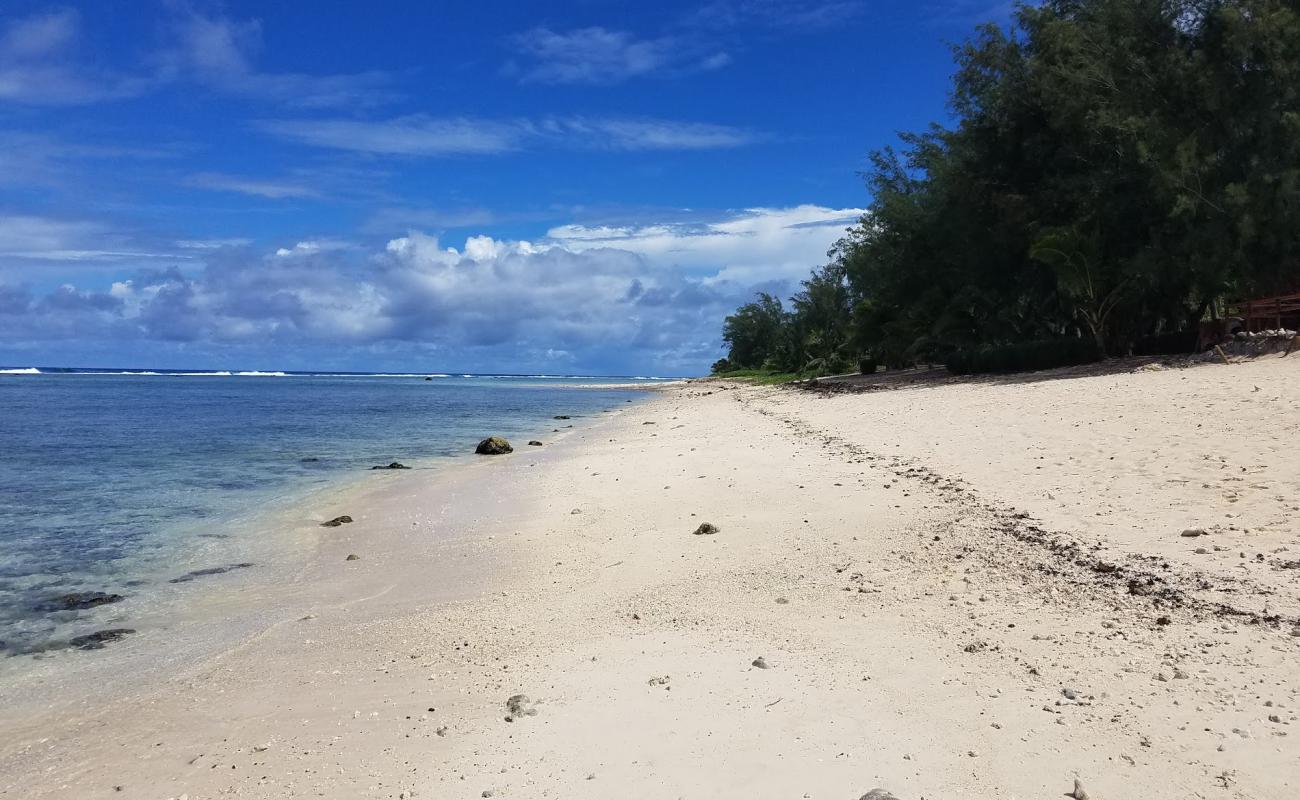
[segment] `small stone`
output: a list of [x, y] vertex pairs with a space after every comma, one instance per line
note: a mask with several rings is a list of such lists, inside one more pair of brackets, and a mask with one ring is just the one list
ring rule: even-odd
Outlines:
[[494, 796], [494, 791], [489, 789], [487, 790], [483, 790], [480, 797], [486, 798], [490, 798]]
[[720, 529], [711, 523], [706, 522], [700, 524], [694, 532], [694, 535], [713, 535], [718, 533]]
[[128, 635], [136, 633], [134, 629], [121, 628], [100, 630], [90, 634], [74, 637], [69, 640], [70, 647], [85, 650], [102, 649], [107, 643], [116, 641]]
[[360, 560], [360, 556], [356, 554], [349, 554], [345, 560], [348, 561], [353, 561]]
[[766, 661], [764, 657], [760, 656], [752, 661], [751, 664], [754, 667], [760, 669], [769, 669], [770, 665]]
[[895, 795], [881, 788], [876, 788], [861, 796], [858, 800], [900, 800]]
[[1073, 789], [1065, 795], [1068, 797], [1073, 798], [1073, 800], [1089, 800], [1089, 796], [1084, 789], [1080, 780], [1076, 778], [1074, 781]]
[[342, 515], [320, 524], [323, 527], [338, 527], [344, 524], [348, 524], [353, 522], [353, 518], [348, 515]]
[[529, 446], [539, 447], [544, 446], [542, 442], [538, 440], [530, 440], [528, 443]]
[[1190, 528], [1182, 531], [1180, 535], [1183, 537], [1192, 538], [1209, 535], [1205, 529], [1199, 528]]
[[440, 726], [435, 730], [436, 735], [440, 737], [446, 737], [449, 730], [447, 726]]
[[513, 718], [525, 716], [535, 716], [538, 712], [534, 704], [525, 694], [517, 694], [509, 698], [506, 703], [508, 713], [507, 721], [513, 721]]
[[404, 470], [410, 468], [396, 461], [384, 466], [372, 466], [370, 470]]
[[1172, 619], [1168, 616], [1162, 615], [1156, 619], [1156, 624], [1159, 626], [1167, 626], [1172, 623]]
[[788, 599], [784, 597], [779, 597], [774, 601], [778, 604], [784, 605], [789, 603]]

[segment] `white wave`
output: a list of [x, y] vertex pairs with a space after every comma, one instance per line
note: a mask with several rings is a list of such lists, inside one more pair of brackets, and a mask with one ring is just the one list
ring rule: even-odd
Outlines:
[[33, 375], [42, 374], [37, 368], [15, 368], [13, 369], [0, 369], [0, 374], [15, 375]]
[[232, 375], [232, 373], [228, 371], [217, 371], [213, 372], [198, 372], [174, 373], [178, 376], [192, 376], [215, 377], [228, 377]]
[[278, 371], [273, 372], [253, 371], [243, 371], [236, 373], [237, 376], [254, 377], [287, 377], [287, 373]]

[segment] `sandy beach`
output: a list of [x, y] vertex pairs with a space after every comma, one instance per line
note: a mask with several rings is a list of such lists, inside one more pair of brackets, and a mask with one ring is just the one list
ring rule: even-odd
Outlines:
[[[444, 472], [379, 475], [284, 524], [304, 544], [306, 563], [271, 586], [212, 601], [249, 627], [236, 643], [190, 659], [169, 658], [169, 631], [149, 631], [78, 659], [114, 658], [115, 670], [149, 670], [150, 680], [106, 690], [89, 666], [52, 692], [49, 673], [4, 688], [0, 722], [0, 796], [16, 798], [800, 798], [854, 800], [879, 787], [899, 799], [1062, 797], [1079, 783], [1090, 799], [1300, 797], [1300, 628], [1300, 357], [1064, 378], [1054, 373], [846, 395], [712, 382], [677, 385], [610, 415], [580, 420], [563, 439]], [[333, 529], [318, 524], [343, 513], [356, 522]]]

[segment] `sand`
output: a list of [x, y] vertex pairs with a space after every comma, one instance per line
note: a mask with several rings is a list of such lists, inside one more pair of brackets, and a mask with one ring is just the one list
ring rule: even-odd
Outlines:
[[[1064, 797], [1078, 778], [1090, 798], [1293, 798], [1300, 795], [1300, 638], [1294, 636], [1300, 556], [1300, 358], [1054, 380], [1052, 375], [834, 396], [780, 389], [696, 382], [576, 427], [566, 439], [441, 474], [386, 474], [306, 515], [289, 534], [312, 540], [307, 562], [275, 591], [230, 607], [234, 616], [256, 607], [262, 625], [234, 645], [167, 670], [127, 691], [62, 686], [57, 702], [33, 686], [7, 693], [0, 715], [0, 795], [7, 797], [674, 798], [858, 798], [879, 786], [901, 799]], [[145, 665], [185, 631], [147, 631], [115, 645], [116, 658]], [[317, 524], [345, 512], [357, 522], [331, 530]], [[718, 526], [713, 535], [694, 535], [702, 521]]]

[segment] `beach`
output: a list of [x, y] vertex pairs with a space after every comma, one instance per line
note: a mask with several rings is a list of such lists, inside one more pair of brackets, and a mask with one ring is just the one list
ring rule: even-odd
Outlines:
[[[0, 797], [53, 798], [858, 798], [878, 788], [899, 799], [1060, 797], [1078, 788], [1089, 797], [1293, 798], [1299, 794], [1300, 584], [1300, 357], [1250, 361], [1069, 376], [1051, 372], [846, 395], [703, 380], [663, 387], [650, 398], [576, 420], [563, 437], [452, 469], [379, 474], [284, 517], [284, 534], [301, 543], [302, 561], [290, 572], [224, 592], [215, 581], [205, 626], [225, 616], [242, 621], [236, 640], [169, 658], [185, 630], [153, 629], [85, 654], [75, 682], [38, 671], [4, 687], [0, 721]], [[149, 680], [95, 681], [95, 658]], [[328, 529], [319, 524], [345, 513], [355, 522]]]

